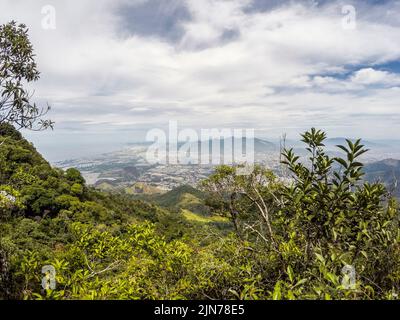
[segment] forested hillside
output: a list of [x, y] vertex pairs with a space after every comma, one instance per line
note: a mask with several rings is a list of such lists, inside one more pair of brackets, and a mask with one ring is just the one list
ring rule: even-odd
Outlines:
[[[324, 135], [316, 130], [303, 136], [313, 155], [311, 169], [300, 164], [289, 149], [285, 154], [286, 164], [295, 178], [292, 185], [284, 185], [270, 172], [257, 166], [251, 176], [237, 176], [234, 168], [222, 167], [204, 183], [196, 201], [206, 194], [203, 205], [208, 207], [207, 217], [221, 217], [228, 226], [222, 229], [206, 220], [189, 220], [178, 210], [169, 210], [122, 195], [100, 192], [87, 187], [78, 170], [72, 169], [64, 171], [51, 167], [25, 139], [11, 125], [1, 124], [0, 129], [1, 136], [0, 157], [1, 174], [0, 189], [1, 209], [0, 232], [0, 297], [4, 299], [265, 299], [349, 299], [396, 298], [399, 291], [400, 267], [398, 212], [394, 200], [385, 199], [385, 189], [380, 185], [354, 185], [361, 175], [362, 165], [355, 160], [362, 151], [362, 146], [357, 143], [349, 145], [347, 159], [336, 159], [344, 168], [344, 172], [331, 174], [330, 170], [333, 160], [324, 155], [322, 145]], [[55, 270], [55, 289], [42, 290], [43, 266], [52, 266]], [[172, 200], [183, 201], [177, 190], [160, 200], [169, 207], [173, 206]], [[354, 266], [355, 277], [346, 271], [345, 267]], [[183, 189], [193, 195], [194, 191]]]

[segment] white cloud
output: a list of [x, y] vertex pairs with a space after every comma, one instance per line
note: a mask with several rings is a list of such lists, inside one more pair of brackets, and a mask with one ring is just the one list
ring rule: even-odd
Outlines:
[[[0, 0], [0, 19], [4, 22], [13, 18], [28, 24], [43, 78], [36, 85], [36, 97], [42, 101], [48, 100], [53, 106], [52, 117], [60, 128], [83, 124], [86, 130], [99, 124], [152, 127], [167, 123], [171, 119], [179, 120], [183, 126], [202, 127], [244, 126], [264, 129], [277, 134], [289, 128], [303, 128], [311, 125], [330, 128], [339, 132], [344, 125], [357, 129], [354, 114], [400, 114], [395, 102], [400, 100], [400, 92], [391, 87], [399, 84], [399, 78], [396, 74], [367, 67], [339, 79], [333, 74], [349, 72], [349, 65], [376, 65], [400, 59], [400, 23], [394, 19], [393, 12], [400, 14], [398, 3], [392, 2], [365, 10], [369, 6], [362, 2], [356, 2], [356, 8], [369, 14], [359, 14], [356, 30], [344, 30], [341, 26], [342, 18], [340, 2], [334, 2], [321, 6], [291, 3], [263, 12], [248, 12], [244, 10], [252, 1], [198, 0], [174, 1], [175, 5], [179, 2], [186, 6], [192, 18], [181, 23], [182, 37], [175, 42], [167, 41], [161, 37], [145, 36], [138, 33], [120, 33], [121, 17], [116, 10], [129, 2], [130, 10], [139, 10], [144, 0], [134, 2], [123, 0], [87, 0], [78, 2], [52, 1]], [[40, 6], [51, 3], [57, 9], [57, 30], [51, 31], [40, 29]], [[235, 32], [235, 37], [224, 39], [226, 32]], [[382, 88], [365, 89], [373, 85], [382, 85]], [[370, 120], [364, 118], [363, 126]]]
[[395, 86], [400, 85], [400, 76], [396, 74], [391, 73], [387, 71], [374, 70], [373, 68], [366, 68], [356, 71], [351, 79], [351, 81], [357, 84], [370, 85], [382, 85]]

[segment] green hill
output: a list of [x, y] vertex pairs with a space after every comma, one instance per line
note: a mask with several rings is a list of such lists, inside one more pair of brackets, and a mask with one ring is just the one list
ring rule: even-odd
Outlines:
[[[218, 233], [222, 225], [226, 228], [226, 222], [216, 218], [203, 218], [188, 210], [202, 207], [203, 194], [196, 189], [186, 186], [154, 198], [152, 203], [138, 199], [124, 192], [107, 192], [88, 187], [79, 171], [72, 168], [65, 171], [52, 167], [22, 135], [10, 125], [0, 124], [0, 299], [34, 299], [42, 296], [41, 279], [41, 268], [45, 265], [55, 265], [58, 273], [65, 275], [57, 282], [68, 289], [52, 293], [51, 299], [98, 299], [102, 297], [134, 299], [177, 298], [184, 294], [179, 282], [187, 262], [202, 265], [194, 259], [201, 247], [197, 247], [199, 242], [204, 246], [213, 240], [198, 239], [198, 235], [212, 228]], [[96, 270], [106, 269], [114, 264], [119, 266], [118, 270], [96, 274]], [[162, 288], [154, 284], [168, 281], [169, 293], [164, 293]], [[195, 291], [186, 293], [186, 297], [199, 298], [204, 297]]]
[[183, 185], [172, 190], [164, 194], [160, 195], [154, 197], [154, 201], [160, 205], [166, 207], [170, 207], [187, 208], [188, 206], [200, 204], [204, 198], [204, 194], [200, 191], [188, 185]]
[[136, 198], [142, 199], [149, 202], [154, 203], [162, 207], [168, 208], [172, 210], [179, 211], [182, 209], [186, 209], [195, 213], [200, 214], [206, 215], [209, 213], [209, 209], [204, 202], [206, 197], [205, 193], [191, 186], [187, 185], [183, 185], [165, 193], [159, 194], [149, 194], [137, 195]]
[[[20, 133], [8, 124], [0, 124], [0, 130], [0, 298], [7, 296], [18, 298], [22, 298], [23, 279], [15, 274], [21, 267], [25, 257], [32, 252], [43, 262], [58, 255], [64, 255], [74, 240], [74, 229], [79, 226], [114, 235], [125, 233], [128, 226], [149, 223], [154, 224], [156, 233], [170, 240], [181, 237], [189, 227], [185, 218], [181, 215], [143, 201], [134, 199], [128, 195], [116, 193], [103, 192], [86, 186], [83, 178], [78, 170], [74, 169], [63, 170], [52, 167], [37, 151], [32, 144], [25, 140]], [[1, 280], [14, 278], [12, 283], [7, 284]], [[78, 263], [82, 269], [83, 264]]]

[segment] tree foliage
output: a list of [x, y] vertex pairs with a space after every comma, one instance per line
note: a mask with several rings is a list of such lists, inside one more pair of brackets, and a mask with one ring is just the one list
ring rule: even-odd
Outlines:
[[[399, 290], [398, 276], [400, 267], [399, 252], [399, 214], [395, 200], [388, 198], [384, 186], [379, 183], [371, 184], [362, 182], [363, 165], [358, 158], [367, 151], [358, 139], [355, 143], [347, 139], [347, 146], [337, 146], [344, 153], [344, 157], [330, 157], [324, 150], [325, 133], [314, 128], [302, 135], [302, 140], [309, 155], [305, 158], [296, 155], [292, 149], [283, 150], [283, 163], [291, 174], [288, 178], [290, 182], [275, 183], [271, 173], [261, 173], [259, 167], [248, 177], [238, 176], [234, 168], [220, 168], [202, 184], [211, 192], [211, 197], [220, 201], [211, 203], [217, 212], [223, 211], [230, 215], [234, 212], [243, 226], [237, 230], [238, 237], [249, 240], [259, 251], [268, 256], [270, 265], [277, 263], [273, 275], [265, 275], [275, 286], [269, 290], [273, 298], [354, 298], [359, 299], [396, 297]], [[353, 279], [346, 279], [348, 270], [355, 273]], [[352, 280], [352, 290], [342, 283]], [[249, 216], [258, 216], [258, 219], [248, 220]]]
[[0, 123], [8, 122], [15, 125], [20, 128], [25, 128], [33, 130], [42, 130], [52, 126], [54, 124], [49, 120], [44, 120], [43, 117], [51, 107], [42, 108], [31, 102], [32, 95], [26, 88], [26, 84], [38, 80], [40, 75], [34, 57], [33, 48], [28, 36], [28, 30], [25, 25], [17, 23], [13, 21], [0, 27]]

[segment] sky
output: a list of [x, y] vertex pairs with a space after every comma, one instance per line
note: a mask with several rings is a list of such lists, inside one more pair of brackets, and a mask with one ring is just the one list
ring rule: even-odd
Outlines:
[[52, 0], [0, 0], [0, 24], [15, 20], [28, 25], [42, 79], [30, 86], [39, 105], [48, 103], [53, 107], [48, 115], [55, 123], [54, 131], [24, 133], [50, 160], [54, 161], [114, 150], [126, 143], [143, 140], [147, 131], [156, 128], [167, 128], [169, 121], [177, 121], [180, 129], [225, 128], [255, 128], [257, 136], [273, 139], [286, 132], [292, 138], [311, 127], [323, 128], [331, 137], [361, 137], [367, 139], [397, 139], [400, 123], [400, 1], [279, 1], [257, 0], [88, 0], [74, 1]]

